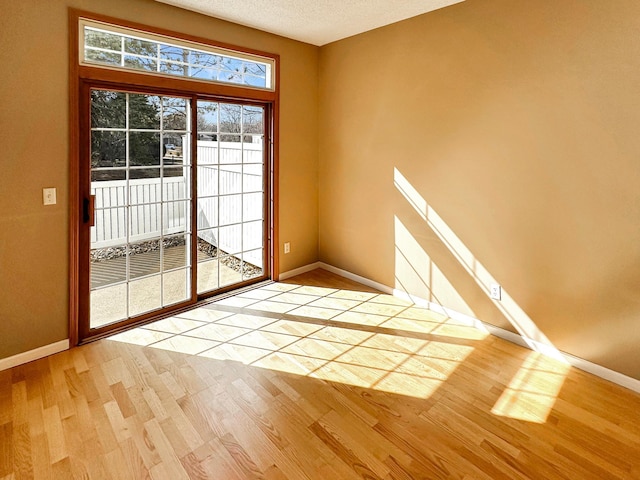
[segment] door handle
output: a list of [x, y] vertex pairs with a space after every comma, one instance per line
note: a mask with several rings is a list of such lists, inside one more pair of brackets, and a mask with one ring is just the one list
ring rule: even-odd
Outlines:
[[95, 195], [91, 195], [87, 198], [83, 199], [83, 222], [88, 223], [90, 227], [95, 225], [95, 221], [95, 214], [94, 216], [95, 208]]

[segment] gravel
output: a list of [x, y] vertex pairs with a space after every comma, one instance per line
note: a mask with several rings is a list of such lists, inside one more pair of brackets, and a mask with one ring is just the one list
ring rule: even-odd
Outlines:
[[[243, 275], [246, 278], [261, 276], [263, 272], [261, 268], [246, 262], [234, 256], [229, 255], [215, 246], [199, 238], [198, 239], [197, 247], [199, 251], [212, 258], [220, 257], [220, 263]], [[151, 240], [145, 242], [130, 244], [128, 250], [126, 246], [109, 247], [100, 249], [95, 249], [90, 251], [90, 263], [106, 261], [124, 256], [156, 251], [160, 248], [160, 240]], [[163, 248], [168, 248], [185, 245], [185, 241], [184, 237], [170, 237], [162, 239]]]

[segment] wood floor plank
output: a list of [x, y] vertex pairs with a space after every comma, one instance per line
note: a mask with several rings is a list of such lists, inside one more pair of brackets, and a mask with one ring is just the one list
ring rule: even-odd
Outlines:
[[28, 424], [24, 423], [19, 425], [14, 425], [13, 438], [13, 472], [18, 480], [35, 478], [34, 477], [32, 458], [32, 451], [31, 438], [29, 434]]
[[41, 479], [52, 479], [52, 463], [50, 460], [46, 435], [44, 432], [33, 435], [33, 432], [30, 432], [31, 439], [32, 459], [34, 478]]
[[0, 476], [7, 476], [13, 472], [14, 458], [13, 431], [13, 426], [12, 422], [8, 422], [0, 425]]
[[248, 478], [262, 478], [262, 471], [243, 447], [235, 438], [231, 433], [228, 433], [219, 440], [223, 446], [234, 461], [236, 466], [239, 467], [243, 474]]
[[222, 443], [222, 439], [218, 438], [208, 443], [211, 453], [204, 458], [201, 462], [202, 467], [208, 474], [208, 478], [222, 478], [232, 480], [240, 480], [248, 478], [252, 478], [253, 475], [245, 475], [241, 466], [235, 460]]
[[145, 423], [144, 427], [148, 434], [148, 438], [158, 452], [161, 462], [155, 465], [149, 470], [152, 478], [180, 480], [189, 478], [187, 473], [181, 463], [170, 441], [166, 436], [159, 422], [153, 419]]
[[191, 311], [0, 373], [0, 480], [85, 479], [97, 480], [150, 479], [299, 480], [415, 479], [502, 480], [640, 480], [640, 395], [510, 343], [458, 324], [451, 319], [322, 270], [315, 270], [280, 283], [267, 284], [226, 301], [210, 302]]
[[311, 431], [330, 449], [336, 454], [336, 456], [359, 475], [364, 478], [373, 479], [378, 479], [382, 478], [372, 470], [352, 451], [342, 442], [338, 435], [332, 432], [318, 422], [316, 422], [310, 426]]
[[[339, 441], [342, 445], [358, 458], [361, 463], [374, 472], [381, 478], [386, 477], [390, 471], [383, 461], [388, 457], [388, 453], [384, 451], [384, 447], [381, 449], [376, 449], [374, 443], [377, 440], [373, 434], [368, 437], [363, 437], [358, 434], [357, 428], [350, 428], [344, 426], [343, 417], [334, 411], [331, 411], [320, 419], [317, 423], [324, 430]], [[354, 427], [355, 422], [351, 422], [351, 426]]]

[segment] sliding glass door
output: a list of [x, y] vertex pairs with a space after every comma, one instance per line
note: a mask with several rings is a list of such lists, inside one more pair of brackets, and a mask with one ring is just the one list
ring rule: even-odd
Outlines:
[[108, 332], [196, 302], [200, 298], [268, 277], [267, 218], [265, 207], [268, 190], [264, 106], [162, 94], [90, 88], [88, 92], [88, 122], [83, 137], [87, 154], [81, 173], [86, 179], [84, 186], [83, 223], [86, 248], [82, 249], [85, 292], [80, 329], [81, 339]]
[[90, 230], [89, 268], [90, 272], [90, 327], [96, 328], [190, 300], [192, 295], [191, 274], [191, 171], [191, 102], [185, 98], [93, 89], [91, 93], [90, 110], [91, 125], [90, 140], [90, 200], [94, 218]]
[[197, 104], [197, 154], [198, 158], [197, 179], [197, 235], [198, 239], [197, 292], [201, 294], [263, 276], [266, 261], [264, 200], [265, 194], [264, 107], [200, 100]]

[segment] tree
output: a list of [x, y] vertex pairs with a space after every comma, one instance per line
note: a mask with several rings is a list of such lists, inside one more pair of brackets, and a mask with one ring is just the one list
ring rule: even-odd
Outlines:
[[[160, 106], [159, 97], [101, 90], [91, 90], [91, 124], [92, 128], [91, 143], [91, 160], [92, 168], [101, 167], [124, 167], [126, 163], [126, 135], [125, 128], [150, 129], [160, 129]], [[159, 164], [159, 135], [152, 132], [132, 132], [129, 138], [129, 152], [131, 165], [150, 165]], [[100, 129], [123, 129], [121, 130], [102, 130]], [[128, 120], [127, 117], [127, 99], [128, 101]]]
[[[186, 110], [186, 100], [180, 98], [117, 92], [102, 90], [92, 90], [91, 95], [91, 168], [110, 167], [126, 167], [127, 127], [128, 131], [129, 166], [160, 166], [161, 157], [165, 153], [160, 144], [160, 130], [186, 130], [187, 121]], [[111, 179], [124, 178], [123, 172], [104, 171], [96, 177], [106, 180]], [[137, 170], [132, 175], [139, 177], [159, 176], [159, 169]], [[178, 134], [172, 136], [168, 134], [165, 139], [164, 144], [170, 143], [182, 147], [182, 136]], [[155, 130], [153, 131], [136, 131], [136, 129]]]
[[[247, 134], [260, 134], [264, 133], [264, 121], [263, 123], [264, 110], [262, 107], [244, 106], [234, 104], [220, 104], [220, 123], [221, 141], [240, 142], [240, 134], [245, 134], [242, 141], [252, 143], [252, 136]], [[237, 134], [235, 135], [224, 135], [225, 133], [230, 134]]]

